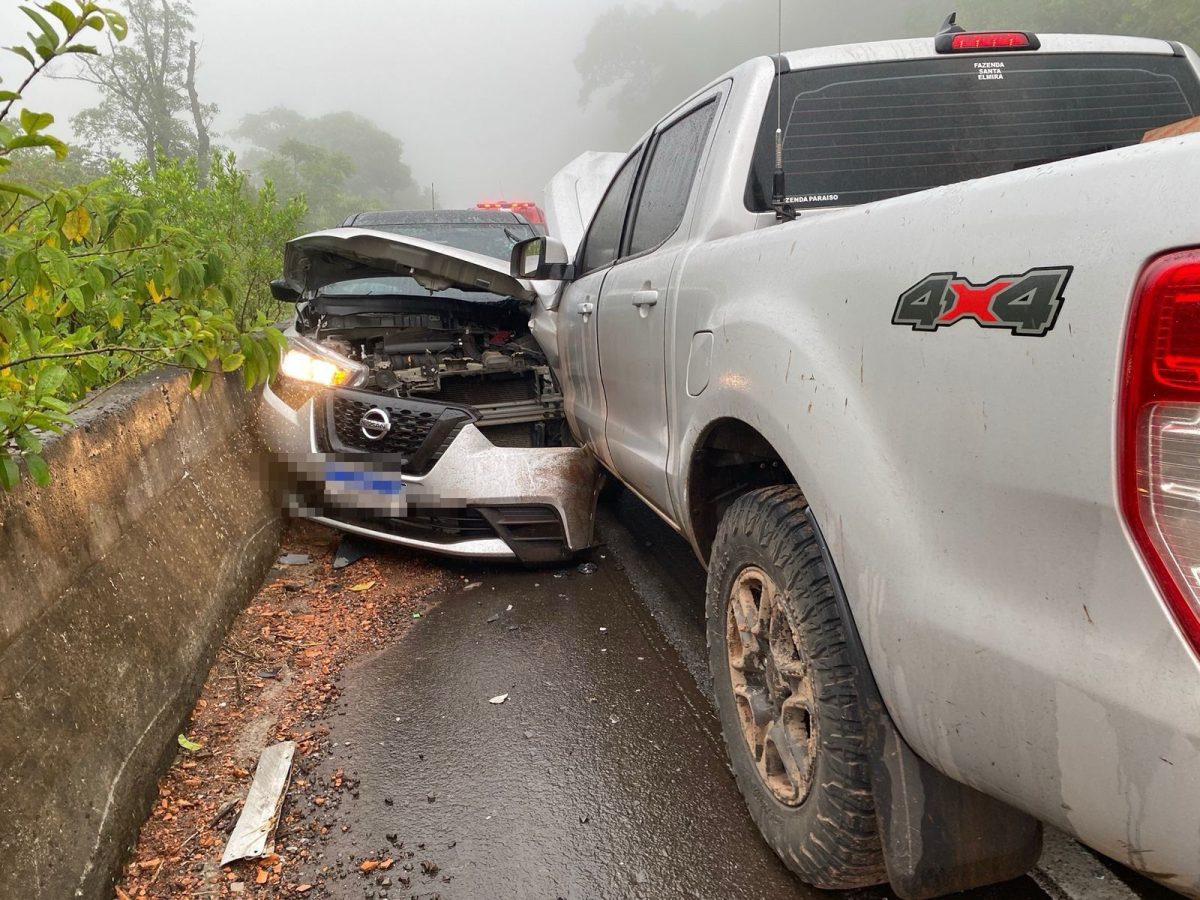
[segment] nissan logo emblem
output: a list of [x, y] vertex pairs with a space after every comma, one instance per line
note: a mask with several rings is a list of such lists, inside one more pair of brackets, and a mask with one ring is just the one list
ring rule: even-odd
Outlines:
[[359, 422], [361, 432], [368, 440], [377, 441], [384, 439], [390, 432], [392, 425], [391, 419], [387, 411], [381, 408], [375, 407], [366, 412], [361, 418]]

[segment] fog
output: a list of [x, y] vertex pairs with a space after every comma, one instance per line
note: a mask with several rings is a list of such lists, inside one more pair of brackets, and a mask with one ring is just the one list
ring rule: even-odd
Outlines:
[[[193, 0], [196, 36], [201, 46], [198, 85], [203, 100], [220, 106], [214, 126], [216, 144], [242, 150], [233, 134], [242, 116], [283, 104], [309, 116], [347, 110], [366, 116], [404, 142], [404, 159], [421, 185], [435, 184], [439, 206], [472, 205], [482, 198], [539, 198], [548, 176], [582, 150], [625, 150], [657, 117], [709, 79], [749, 56], [776, 51], [776, 0], [711, 0], [707, 2], [623, 4], [609, 0], [376, 0]], [[934, 33], [948, 3], [845, 0], [839, 3], [784, 1], [785, 48]], [[55, 111], [65, 135], [70, 115], [96, 102], [90, 87], [60, 78], [41, 80], [25, 100], [33, 108]], [[8, 45], [30, 26], [13, 0], [0, 0], [0, 28]], [[6, 86], [16, 86], [24, 64], [9, 55], [0, 65]], [[70, 75], [72, 60], [55, 62], [57, 76]]]

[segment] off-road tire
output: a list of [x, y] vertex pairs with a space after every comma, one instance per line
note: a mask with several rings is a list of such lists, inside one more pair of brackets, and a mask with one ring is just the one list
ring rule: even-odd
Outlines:
[[[818, 540], [806, 515], [806, 503], [797, 487], [775, 486], [749, 492], [730, 507], [720, 523], [710, 560], [707, 593], [707, 627], [710, 663], [722, 729], [736, 781], [763, 836], [787, 866], [805, 882], [822, 889], [853, 889], [887, 881], [872, 792], [854, 666]], [[731, 593], [741, 574], [754, 566], [773, 579], [797, 645], [804, 644], [814, 708], [811, 722], [812, 778], [806, 794], [797, 806], [781, 802], [760, 774], [743, 728], [734, 693], [726, 628]]]

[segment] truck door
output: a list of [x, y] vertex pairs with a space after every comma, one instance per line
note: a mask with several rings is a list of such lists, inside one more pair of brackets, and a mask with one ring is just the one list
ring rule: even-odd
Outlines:
[[660, 125], [652, 137], [631, 204], [621, 257], [604, 280], [598, 314], [599, 359], [607, 408], [605, 435], [613, 467], [640, 494], [670, 520], [677, 521], [667, 482], [668, 427], [666, 361], [666, 341], [672, 272], [687, 237], [685, 216], [719, 105], [719, 96], [714, 93]]
[[613, 179], [584, 236], [577, 254], [577, 278], [565, 286], [557, 314], [557, 328], [562, 370], [565, 413], [578, 439], [603, 461], [611, 466], [604, 435], [605, 403], [597, 345], [597, 310], [603, 285], [619, 252], [629, 200], [638, 172], [644, 148], [640, 146], [631, 153]]

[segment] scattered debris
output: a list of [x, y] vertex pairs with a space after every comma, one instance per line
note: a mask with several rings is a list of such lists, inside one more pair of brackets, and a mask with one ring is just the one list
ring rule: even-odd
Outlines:
[[489, 699], [489, 703], [496, 705], [502, 704], [506, 702], [509, 696], [508, 692], [493, 697]]
[[510, 612], [513, 610], [513, 606], [514, 605], [510, 604], [506, 606], [506, 612]]
[[[358, 564], [362, 573], [345, 583], [376, 579], [378, 585], [369, 593], [348, 595], [330, 565], [338, 540], [336, 533], [307, 521], [290, 521], [284, 545], [290, 552], [306, 554], [313, 565], [306, 569], [273, 570], [259, 592], [234, 621], [205, 680], [202, 693], [182, 731], [187, 739], [203, 746], [197, 753], [179, 752], [158, 783], [157, 797], [110, 896], [147, 900], [175, 897], [218, 898], [234, 896], [261, 899], [321, 894], [323, 874], [312, 865], [320, 843], [338, 832], [337, 807], [358, 792], [358, 779], [338, 772], [331, 780], [317, 767], [333, 751], [325, 719], [339, 705], [341, 672], [358, 657], [394, 643], [404, 634], [414, 610], [426, 611], [419, 599], [445, 581], [445, 572], [421, 558], [383, 548]], [[218, 864], [252, 779], [253, 764], [264, 745], [288, 740], [297, 742], [292, 779], [276, 829], [276, 854], [223, 871]], [[243, 885], [241, 893], [232, 893], [235, 882]]]
[[241, 859], [258, 859], [273, 852], [273, 836], [279, 817], [290, 776], [292, 761], [297, 745], [295, 741], [284, 741], [267, 747], [260, 756], [256, 772], [241, 813], [221, 860], [222, 866]]
[[499, 620], [500, 616], [499, 614], [494, 614], [487, 618], [486, 622], [490, 624], [495, 622]]
[[577, 567], [577, 571], [581, 574], [590, 575], [595, 573], [599, 570], [596, 564], [590, 562], [586, 562], [581, 564]]
[[467, 592], [475, 589], [483, 585], [481, 581], [477, 581], [468, 584], [463, 587], [463, 592]]
[[311, 562], [311, 557], [309, 554], [295, 553], [282, 554], [278, 559], [279, 564], [285, 566], [295, 566], [306, 565]]

